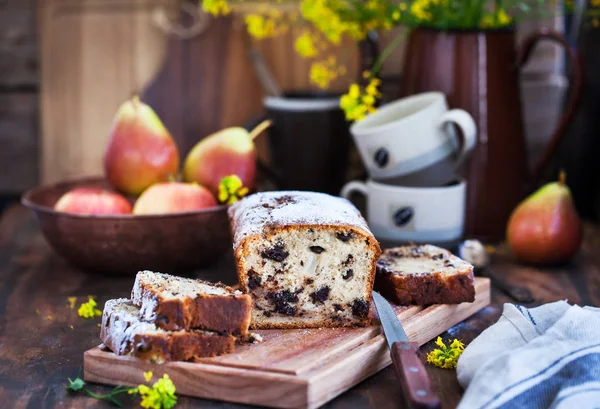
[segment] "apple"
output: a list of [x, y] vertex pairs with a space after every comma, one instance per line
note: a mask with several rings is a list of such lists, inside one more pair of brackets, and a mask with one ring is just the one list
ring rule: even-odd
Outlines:
[[84, 187], [74, 189], [61, 196], [54, 206], [55, 211], [78, 214], [99, 215], [107, 215], [130, 214], [132, 211], [132, 207], [128, 200], [120, 194], [99, 188], [89, 188]]
[[143, 192], [136, 202], [133, 209], [133, 213], [137, 215], [162, 214], [193, 211], [217, 206], [217, 201], [211, 192], [206, 188], [195, 183], [171, 182], [154, 184]]

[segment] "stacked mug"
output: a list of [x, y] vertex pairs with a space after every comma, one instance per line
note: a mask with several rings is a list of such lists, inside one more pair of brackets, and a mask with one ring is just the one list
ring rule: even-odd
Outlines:
[[407, 242], [449, 245], [459, 240], [462, 236], [464, 228], [466, 193], [466, 182], [456, 175], [476, 143], [476, 126], [472, 117], [464, 109], [449, 110], [445, 95], [438, 92], [429, 92], [401, 99], [381, 107], [378, 111], [352, 126], [350, 130], [369, 176], [367, 182], [353, 181], [345, 185], [340, 195], [349, 199], [355, 192], [366, 196], [366, 215], [371, 229], [377, 238], [384, 243], [398, 243]]

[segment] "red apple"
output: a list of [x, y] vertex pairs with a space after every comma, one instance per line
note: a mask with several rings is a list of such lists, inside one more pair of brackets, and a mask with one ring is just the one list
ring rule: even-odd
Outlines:
[[136, 202], [133, 209], [133, 213], [137, 215], [158, 214], [174, 213], [198, 210], [216, 206], [217, 203], [212, 193], [204, 187], [195, 183], [171, 182], [155, 184], [145, 190]]
[[98, 188], [87, 188], [77, 188], [66, 193], [58, 200], [54, 206], [54, 210], [63, 212], [79, 214], [100, 215], [106, 215], [129, 214], [132, 212], [132, 206], [126, 198], [114, 192]]

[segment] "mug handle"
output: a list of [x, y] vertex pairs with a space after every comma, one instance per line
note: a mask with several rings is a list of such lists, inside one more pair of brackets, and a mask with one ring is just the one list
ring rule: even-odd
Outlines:
[[343, 186], [341, 191], [340, 196], [350, 200], [350, 197], [353, 192], [358, 192], [367, 197], [367, 187], [365, 183], [360, 181], [352, 181]]
[[556, 129], [550, 138], [544, 151], [535, 167], [529, 182], [530, 187], [534, 186], [539, 182], [566, 133], [568, 125], [572, 121], [580, 102], [582, 94], [584, 72], [583, 72], [581, 56], [577, 50], [568, 43], [564, 36], [557, 32], [543, 28], [527, 36], [519, 48], [516, 65], [520, 68], [528, 62], [533, 50], [540, 40], [549, 40], [561, 46], [565, 51], [566, 56], [571, 68], [570, 94], [568, 102], [565, 107]]
[[[271, 181], [278, 187], [281, 183], [281, 177], [279, 173], [271, 166], [263, 161], [259, 158], [257, 158], [257, 168], [267, 179]], [[268, 116], [265, 114], [254, 116], [252, 119], [245, 123], [243, 127], [249, 132], [258, 126], [259, 124], [268, 119]]]
[[458, 137], [462, 139], [462, 148], [458, 156], [455, 161], [455, 168], [458, 168], [464, 161], [468, 155], [476, 145], [477, 130], [475, 121], [467, 111], [460, 109], [453, 109], [443, 114], [438, 121], [438, 126], [442, 127], [448, 123], [454, 123], [462, 130], [462, 137]]

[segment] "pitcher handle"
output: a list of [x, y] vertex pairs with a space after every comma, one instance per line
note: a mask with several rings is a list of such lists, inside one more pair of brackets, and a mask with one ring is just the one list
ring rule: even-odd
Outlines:
[[581, 58], [576, 49], [572, 47], [560, 33], [547, 29], [543, 28], [529, 35], [523, 42], [518, 50], [517, 65], [520, 68], [527, 62], [534, 48], [540, 40], [545, 39], [551, 40], [564, 48], [571, 67], [572, 72], [570, 98], [557, 127], [550, 139], [545, 150], [535, 167], [530, 181], [531, 185], [537, 184], [557, 149], [564, 136], [567, 126], [571, 120], [580, 102], [582, 90], [583, 72]]

